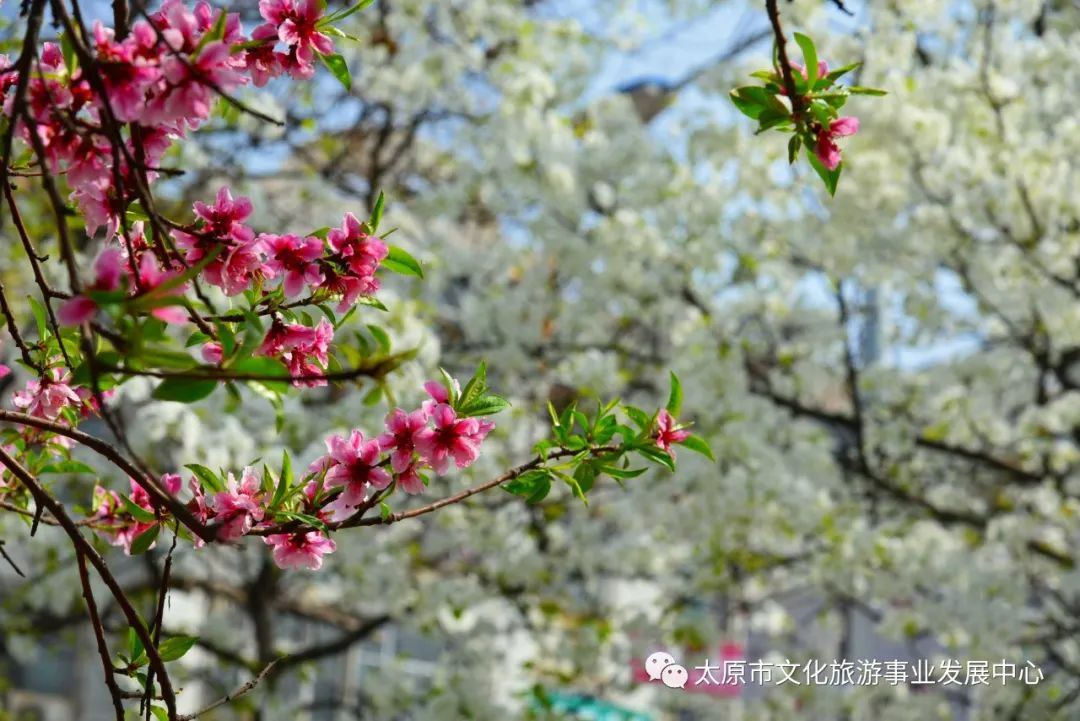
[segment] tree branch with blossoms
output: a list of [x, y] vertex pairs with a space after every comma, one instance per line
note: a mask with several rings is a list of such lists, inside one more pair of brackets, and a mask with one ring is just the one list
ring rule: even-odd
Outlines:
[[[423, 386], [429, 398], [413, 409], [396, 407], [386, 390], [386, 378], [415, 355], [415, 350], [393, 351], [388, 333], [372, 318], [355, 348], [334, 341], [350, 320], [387, 309], [377, 295], [387, 272], [423, 279], [421, 263], [380, 233], [385, 203], [380, 193], [364, 219], [347, 212], [339, 223], [298, 234], [256, 228], [253, 202], [223, 186], [211, 201], [196, 201], [188, 218], [174, 221], [160, 212], [153, 191], [158, 179], [183, 171], [161, 165], [168, 151], [211, 119], [215, 104], [227, 104], [265, 122], [275, 122], [232, 95], [247, 84], [258, 88], [277, 78], [312, 79], [318, 61], [348, 89], [352, 78], [331, 37], [349, 38], [332, 25], [369, 4], [366, 0], [327, 16], [318, 0], [261, 0], [262, 23], [245, 36], [238, 17], [201, 1], [192, 9], [181, 0], [166, 0], [155, 13], [115, 0], [112, 29], [97, 20], [88, 28], [77, 0], [31, 1], [21, 53], [15, 63], [0, 58], [4, 200], [38, 292], [25, 303], [35, 333], [23, 332], [20, 311], [0, 286], [0, 312], [26, 381], [11, 399], [16, 410], [0, 410], [0, 509], [31, 520], [31, 537], [41, 522], [61, 528], [75, 551], [83, 597], [117, 720], [137, 698], [140, 718], [189, 719], [250, 691], [271, 672], [271, 665], [238, 692], [193, 715], [181, 716], [167, 664], [182, 658], [197, 639], [163, 635], [173, 550], [182, 539], [196, 549], [260, 536], [278, 568], [318, 570], [336, 549], [336, 532], [417, 518], [497, 487], [536, 503], [561, 482], [583, 501], [602, 476], [621, 483], [645, 472], [633, 459], [675, 470], [676, 444], [712, 457], [708, 445], [676, 421], [683, 390], [673, 374], [668, 405], [652, 413], [611, 400], [589, 414], [572, 405], [552, 417], [552, 438], [537, 445], [535, 458], [474, 487], [395, 512], [398, 497], [426, 495], [436, 479], [474, 464], [507, 401], [490, 391], [483, 362], [464, 386], [448, 374]], [[332, 383], [371, 383], [373, 400], [386, 396], [389, 407], [384, 426], [374, 433], [359, 429], [326, 438], [326, 453], [298, 472], [287, 451], [276, 468], [213, 469], [195, 462], [162, 473], [138, 455], [130, 443], [116, 390], [136, 376], [155, 380], [152, 400], [194, 404], [220, 391], [242, 405], [244, 387], [272, 403], [281, 421], [287, 394]], [[135, 556], [154, 548], [165, 530], [173, 534], [148, 622], [141, 617], [90, 538], [95, 535]], [[92, 473], [97, 479], [86, 518], [75, 518], [59, 499], [54, 479]], [[130, 629], [123, 653], [105, 630], [91, 583], [91, 568], [104, 583]], [[54, 219], [52, 237], [39, 237], [22, 221], [27, 197], [41, 190]], [[128, 482], [122, 489], [74, 455], [77, 445], [93, 451]], [[79, 218], [95, 260], [85, 269], [69, 218]], [[58, 42], [38, 42], [46, 6], [61, 33]], [[89, 419], [103, 420], [111, 441], [79, 428]]]
[[[830, 196], [835, 194], [842, 168], [842, 156], [836, 139], [856, 134], [859, 128], [859, 118], [838, 114], [851, 95], [882, 96], [885, 91], [853, 85], [841, 86], [836, 83], [839, 79], [858, 68], [861, 63], [854, 63], [832, 70], [824, 60], [820, 60], [814, 40], [801, 33], [794, 33], [794, 39], [802, 54], [803, 64], [790, 60], [787, 48], [787, 37], [782, 26], [778, 0], [764, 0], [774, 38], [774, 56], [773, 69], [753, 72], [751, 76], [761, 81], [763, 85], [739, 87], [731, 91], [731, 100], [740, 112], [758, 122], [758, 133], [773, 130], [792, 134], [788, 144], [789, 163], [793, 164], [804, 147], [808, 161], [822, 180]], [[851, 14], [841, 2], [833, 2], [841, 11]]]

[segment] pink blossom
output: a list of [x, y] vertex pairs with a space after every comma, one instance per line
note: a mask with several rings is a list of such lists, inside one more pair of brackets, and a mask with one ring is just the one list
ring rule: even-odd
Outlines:
[[394, 449], [391, 458], [391, 467], [395, 473], [403, 473], [411, 466], [417, 436], [420, 431], [426, 427], [428, 413], [423, 410], [408, 413], [401, 409], [395, 409], [387, 416], [385, 424], [388, 432], [380, 436], [378, 440], [382, 450]]
[[672, 444], [680, 442], [686, 439], [690, 434], [688, 431], [679, 429], [674, 418], [668, 410], [664, 409], [659, 412], [656, 421], [657, 428], [654, 437], [657, 446], [674, 457], [674, 452], [672, 448]]
[[[108, 538], [111, 545], [122, 547], [127, 555], [131, 555], [131, 546], [134, 540], [155, 526], [156, 522], [143, 522], [134, 520], [121, 497], [113, 491], [96, 486], [93, 493], [92, 509], [98, 522], [111, 528], [101, 530]], [[129, 479], [131, 492], [129, 498], [138, 507], [150, 513], [155, 510], [145, 489], [133, 479]], [[172, 485], [169, 474], [161, 479], [168, 487]]]
[[[278, 38], [288, 49], [289, 53], [284, 59], [283, 66], [296, 78], [303, 79], [310, 78], [314, 72], [314, 53], [326, 55], [333, 52], [333, 42], [328, 36], [318, 30], [318, 23], [321, 18], [321, 9], [317, 0], [261, 0], [259, 5], [260, 13], [268, 23], [255, 31], [262, 37], [267, 37], [269, 30], [275, 30]], [[265, 26], [268, 30], [261, 30]]]
[[346, 213], [341, 228], [332, 228], [327, 235], [327, 241], [330, 246], [344, 261], [355, 276], [373, 275], [379, 263], [388, 256], [388, 247], [380, 238], [365, 233], [361, 222], [351, 213]]
[[228, 187], [223, 186], [218, 190], [214, 205], [210, 206], [198, 200], [193, 205], [194, 212], [206, 223], [206, 231], [217, 238], [241, 241], [249, 241], [254, 239], [254, 231], [242, 224], [250, 215], [253, 209], [250, 199], [242, 196], [234, 200]]
[[268, 258], [263, 267], [267, 277], [275, 277], [280, 274], [284, 276], [282, 286], [287, 297], [294, 297], [301, 292], [305, 284], [317, 285], [323, 281], [323, 275], [316, 261], [324, 254], [324, 243], [316, 237], [301, 238], [295, 235], [275, 235], [265, 234], [259, 237]]
[[252, 207], [249, 198], [241, 197], [234, 200], [228, 187], [222, 187], [217, 194], [215, 204], [211, 206], [201, 202], [195, 202], [193, 206], [202, 226], [191, 231], [173, 231], [178, 246], [187, 250], [185, 258], [188, 263], [196, 263], [212, 252], [218, 254], [206, 267], [204, 274], [208, 281], [222, 288], [228, 295], [235, 295], [246, 289], [262, 268], [263, 245], [256, 240], [254, 232], [242, 223], [251, 215]]
[[108, 96], [109, 105], [115, 117], [123, 123], [140, 119], [146, 107], [146, 95], [148, 90], [160, 78], [160, 69], [146, 60], [136, 56], [138, 36], [132, 36], [129, 42], [115, 43], [113, 30], [106, 28], [97, 20], [94, 26], [94, 38], [99, 70]]
[[41, 380], [35, 379], [28, 379], [25, 390], [13, 393], [12, 403], [17, 407], [24, 410], [31, 415], [51, 420], [55, 420], [66, 407], [81, 405], [81, 399], [64, 380], [66, 374], [59, 368], [53, 368], [48, 376]]
[[382, 240], [364, 232], [362, 224], [352, 213], [347, 213], [340, 228], [331, 229], [327, 235], [327, 242], [332, 252], [327, 264], [326, 279], [321, 287], [332, 293], [343, 296], [338, 310], [345, 310], [353, 304], [360, 295], [373, 295], [379, 289], [379, 282], [374, 275], [380, 263], [388, 254], [388, 248]]
[[415, 495], [422, 493], [425, 487], [425, 483], [419, 474], [419, 465], [413, 464], [398, 473], [397, 479], [399, 487], [407, 493]]
[[333, 327], [325, 317], [314, 329], [300, 324], [285, 324], [275, 321], [260, 347], [255, 351], [256, 355], [279, 357], [288, 365], [291, 374], [295, 379], [293, 385], [315, 387], [325, 385], [327, 380], [320, 378], [329, 362], [329, 346], [334, 334]]
[[840, 150], [835, 142], [835, 138], [853, 135], [859, 130], [859, 119], [854, 117], [840, 117], [830, 122], [828, 128], [822, 127], [818, 134], [815, 152], [818, 159], [830, 171], [835, 170], [842, 160]]
[[117, 389], [102, 390], [97, 396], [92, 389], [83, 387], [78, 387], [74, 389], [81, 402], [80, 411], [80, 415], [84, 418], [100, 411], [99, 396], [101, 401], [109, 401], [115, 394]]
[[[197, 520], [205, 526], [212, 513], [212, 508], [208, 503], [204, 492], [198, 480], [194, 476], [189, 479], [189, 488], [192, 492], [194, 498], [188, 504]], [[196, 534], [193, 534], [193, 544], [195, 548], [200, 548], [205, 545], [205, 541]]]
[[179, 130], [185, 124], [194, 127], [200, 122], [209, 118], [217, 89], [228, 93], [246, 81], [232, 66], [230, 46], [223, 42], [211, 42], [202, 49], [197, 58], [191, 60], [169, 55], [163, 63], [163, 73], [168, 85], [168, 90], [154, 98], [149, 105], [144, 120], [152, 124], [176, 125]]
[[447, 404], [439, 404], [434, 409], [431, 416], [434, 423], [434, 428], [426, 428], [416, 434], [416, 447], [422, 459], [429, 464], [439, 473], [445, 473], [451, 457], [459, 468], [465, 468], [479, 457], [479, 447], [486, 436], [494, 426], [491, 422], [473, 418], [457, 418], [455, 411]]
[[[144, 293], [151, 294], [165, 283], [179, 276], [175, 271], [167, 271], [162, 269], [153, 253], [147, 251], [142, 254], [138, 267], [139, 283]], [[182, 324], [188, 321], [188, 313], [182, 305], [166, 305], [153, 308], [150, 312], [153, 316], [168, 323], [177, 324]], [[178, 296], [183, 294], [187, 283], [167, 289], [164, 293], [156, 293], [158, 297]]]
[[279, 321], [275, 320], [260, 346], [256, 349], [255, 354], [270, 357], [279, 356], [295, 348], [304, 346], [314, 342], [314, 329], [301, 324], [285, 324]]
[[389, 473], [379, 466], [379, 458], [382, 449], [378, 440], [374, 439], [365, 441], [361, 431], [355, 429], [348, 437], [334, 436], [327, 439], [328, 456], [316, 462], [315, 467], [326, 470], [324, 485], [328, 488], [343, 486], [343, 492], [338, 500], [346, 507], [354, 507], [366, 500], [368, 487], [383, 489], [389, 485], [392, 479]]
[[342, 296], [337, 307], [338, 312], [345, 312], [355, 304], [357, 299], [362, 296], [373, 296], [380, 287], [379, 281], [373, 275], [359, 276], [348, 274], [342, 274], [334, 272], [326, 272], [326, 278], [321, 287], [332, 295]]
[[[87, 289], [97, 291], [113, 291], [119, 287], [123, 272], [122, 266], [123, 258], [119, 250], [115, 248], [106, 248], [97, 257], [94, 267], [96, 276], [94, 281]], [[78, 325], [92, 319], [98, 311], [98, 305], [93, 299], [84, 295], [77, 295], [64, 302], [58, 310], [58, 319], [61, 324], [68, 326]]]
[[281, 75], [284, 71], [289, 57], [276, 51], [274, 47], [277, 37], [277, 28], [269, 23], [256, 27], [253, 31], [251, 37], [252, 41], [264, 41], [260, 45], [247, 49], [245, 56], [247, 68], [255, 87], [263, 87], [268, 81]]
[[[450, 401], [450, 395], [446, 386], [439, 382], [435, 381], [428, 381], [423, 384], [424, 391], [428, 393], [430, 399], [423, 402], [421, 408], [425, 415], [429, 417], [436, 407], [440, 404], [448, 404]], [[460, 383], [453, 377], [451, 381], [455, 396], [459, 396], [461, 392]]]
[[325, 537], [319, 531], [310, 531], [305, 533], [285, 534], [277, 534], [266, 536], [263, 541], [268, 545], [273, 546], [272, 554], [275, 562], [280, 568], [306, 568], [312, 570], [318, 570], [322, 565], [324, 555], [336, 551], [336, 545], [334, 541]]
[[201, 356], [206, 362], [217, 365], [221, 363], [223, 359], [223, 348], [221, 344], [217, 342], [206, 342], [201, 349]]
[[239, 485], [230, 471], [227, 480], [227, 490], [216, 494], [213, 503], [215, 518], [220, 524], [218, 536], [221, 541], [231, 541], [239, 538], [249, 532], [254, 524], [263, 520], [264, 510], [262, 504], [260, 483], [253, 467], [245, 467]]

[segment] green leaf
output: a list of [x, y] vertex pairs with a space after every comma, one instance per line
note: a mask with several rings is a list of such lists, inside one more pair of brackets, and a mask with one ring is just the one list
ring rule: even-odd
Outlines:
[[47, 317], [45, 307], [31, 296], [27, 296], [27, 298], [36, 322], [39, 339], [44, 340], [47, 336]]
[[733, 103], [744, 115], [756, 120], [766, 108], [770, 106], [770, 97], [764, 88], [757, 86], [744, 86], [731, 91], [730, 96]]
[[762, 80], [767, 83], [780, 84], [781, 80], [780, 76], [774, 72], [766, 70], [760, 70], [750, 73], [751, 77]]
[[444, 382], [444, 386], [447, 391], [449, 403], [452, 407], [456, 407], [459, 395], [453, 378], [445, 369], [440, 367], [439, 370]]
[[199, 464], [194, 463], [184, 466], [191, 471], [199, 481], [204, 490], [209, 492], [216, 493], [225, 491], [226, 487], [224, 481], [214, 472], [210, 469]]
[[372, 307], [382, 311], [388, 311], [388, 308], [378, 299], [372, 296], [360, 296], [355, 301], [356, 305], [362, 305]]
[[382, 261], [381, 265], [387, 269], [398, 274], [407, 275], [423, 278], [423, 272], [420, 264], [410, 253], [397, 246], [389, 246], [388, 256]]
[[368, 224], [371, 228], [373, 233], [377, 233], [377, 231], [383, 215], [385, 203], [385, 198], [384, 193], [380, 191], [369, 219]]
[[794, 164], [798, 156], [799, 151], [801, 147], [801, 135], [796, 134], [791, 137], [788, 146], [788, 150], [789, 164]]
[[77, 474], [81, 473], [88, 474], [97, 474], [96, 470], [84, 462], [72, 459], [48, 464], [37, 472], [41, 474], [58, 473], [68, 473]]
[[597, 470], [601, 473], [608, 475], [618, 480], [633, 478], [641, 475], [647, 471], [647, 468], [633, 469], [625, 469], [614, 466], [606, 465], [601, 465]]
[[879, 96], [883, 96], [887, 95], [887, 91], [879, 89], [860, 86], [847, 86], [847, 91], [852, 94], [860, 95]]
[[795, 32], [794, 37], [796, 42], [802, 51], [805, 65], [805, 70], [807, 75], [806, 82], [809, 87], [813, 87], [817, 81], [818, 75], [818, 57], [815, 45], [811, 38], [799, 32]]
[[137, 633], [133, 627], [128, 627], [128, 647], [130, 657], [133, 661], [143, 655], [144, 649], [143, 645]]
[[456, 411], [459, 407], [466, 407], [478, 400], [482, 398], [487, 389], [486, 376], [486, 364], [482, 360], [474, 374], [466, 384], [463, 389], [460, 397], [455, 404]]
[[861, 61], [845, 65], [831, 71], [824, 78], [830, 85], [844, 75], [856, 69], [862, 65]]
[[198, 641], [198, 637], [186, 636], [178, 636], [169, 638], [162, 642], [158, 648], [158, 652], [162, 661], [167, 662], [178, 660], [186, 654], [194, 645]]
[[[231, 365], [229, 369], [242, 373], [266, 377], [257, 381], [274, 392], [279, 394], [288, 392], [289, 387], [290, 371], [282, 362], [276, 359], [261, 356], [241, 358]], [[275, 378], [282, 380], [271, 380]]]
[[818, 159], [815, 154], [808, 150], [807, 152], [810, 163], [824, 183], [827, 190], [831, 197], [835, 195], [836, 188], [843, 166], [842, 162], [832, 171], [828, 170]]
[[377, 326], [368, 323], [367, 328], [384, 353], [388, 354], [391, 350], [391, 341], [387, 332], [383, 329]]
[[678, 442], [678, 444], [704, 456], [714, 461], [716, 460], [708, 443], [700, 437], [691, 435], [682, 441]]
[[65, 32], [60, 35], [60, 45], [65, 65], [69, 74], [73, 74], [78, 66], [78, 60], [74, 44], [68, 33]]
[[301, 523], [318, 529], [324, 532], [328, 532], [329, 530], [324, 522], [317, 517], [302, 513], [286, 511], [278, 511], [276, 514], [277, 517], [297, 521]]
[[185, 347], [193, 347], [197, 345], [201, 345], [213, 339], [210, 336], [201, 331], [194, 331], [189, 337], [185, 343]]
[[389, 520], [392, 515], [392, 509], [388, 504], [384, 502], [380, 502], [380, 516], [381, 520], [385, 521]]
[[670, 372], [670, 393], [666, 408], [672, 415], [677, 417], [680, 411], [683, 399], [683, 393], [680, 381], [674, 372]]
[[261, 486], [264, 493], [270, 494], [274, 492], [278, 482], [275, 480], [271, 471], [268, 465], [264, 463], [262, 468], [264, 469]]
[[636, 449], [639, 454], [651, 461], [665, 467], [671, 471], [675, 471], [675, 463], [673, 459], [669, 454], [658, 447], [654, 446], [644, 446]]
[[287, 450], [283, 450], [281, 468], [277, 487], [271, 502], [271, 507], [277, 507], [285, 497], [286, 493], [291, 486], [294, 480], [291, 460]]
[[132, 541], [130, 549], [130, 555], [135, 556], [144, 554], [156, 540], [160, 531], [160, 525], [155, 524], [139, 535]]
[[126, 495], [122, 495], [125, 509], [135, 520], [141, 523], [155, 523], [157, 519], [153, 513], [138, 505], [130, 498]]
[[319, 21], [318, 26], [322, 27], [331, 23], [337, 22], [367, 7], [372, 4], [375, 0], [361, 0], [356, 4], [339, 11]]
[[527, 471], [509, 482], [502, 484], [501, 488], [513, 494], [525, 498], [528, 503], [533, 504], [541, 501], [550, 493], [551, 486], [550, 473], [545, 469]]
[[635, 407], [629, 406], [625, 406], [624, 409], [628, 416], [641, 430], [645, 430], [651, 427], [653, 419], [643, 411]]
[[154, 716], [157, 721], [168, 721], [168, 716], [167, 709], [157, 706], [151, 706], [150, 709]]
[[143, 347], [136, 357], [143, 365], [168, 369], [187, 370], [197, 365], [196, 361], [187, 353], [154, 347]]
[[583, 489], [577, 478], [568, 475], [563, 473], [556, 473], [571, 489], [576, 497], [578, 497], [585, 505], [589, 505]]
[[597, 474], [596, 468], [590, 463], [584, 463], [574, 470], [573, 478], [576, 480], [583, 495], [588, 493], [594, 485]]
[[347, 91], [351, 91], [352, 87], [352, 82], [350, 73], [346, 62], [340, 54], [335, 53], [328, 55], [318, 54], [323, 63], [339, 81]]
[[213, 379], [181, 378], [167, 378], [152, 392], [152, 397], [158, 400], [172, 401], [186, 403], [192, 403], [207, 397], [212, 394], [217, 386], [217, 381]]

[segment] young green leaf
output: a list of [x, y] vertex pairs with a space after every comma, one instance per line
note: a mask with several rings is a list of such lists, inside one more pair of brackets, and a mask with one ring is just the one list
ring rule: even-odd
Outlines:
[[200, 483], [204, 491], [214, 493], [223, 492], [226, 488], [222, 479], [214, 472], [210, 469], [199, 464], [192, 463], [184, 466], [192, 472]]
[[828, 170], [808, 148], [808, 157], [812, 166], [824, 183], [827, 190], [831, 196], [835, 196], [836, 189], [843, 165], [842, 161], [833, 171]]
[[210, 396], [217, 386], [217, 381], [213, 379], [179, 378], [165, 378], [152, 393], [153, 399], [188, 403], [192, 403]]
[[130, 549], [130, 555], [134, 556], [144, 554], [156, 540], [160, 531], [160, 525], [155, 524], [139, 535], [132, 541]]
[[708, 443], [700, 437], [692, 435], [677, 443], [714, 461], [716, 460]]
[[184, 656], [194, 645], [198, 641], [197, 637], [185, 636], [178, 636], [169, 638], [162, 642], [158, 648], [158, 652], [162, 661], [168, 662], [177, 660]]
[[683, 397], [683, 393], [680, 381], [674, 372], [670, 372], [670, 393], [666, 408], [673, 416], [678, 416], [681, 408]]
[[399, 274], [423, 278], [423, 272], [420, 263], [408, 252], [397, 246], [389, 246], [388, 256], [380, 263], [386, 269]]
[[352, 87], [352, 82], [350, 73], [346, 62], [340, 54], [335, 53], [328, 55], [318, 54], [323, 63], [339, 81], [347, 91], [351, 91]]
[[384, 194], [381, 190], [380, 192], [371, 213], [368, 224], [371, 228], [373, 233], [377, 233], [383, 215], [385, 203], [385, 198]]
[[816, 48], [811, 38], [799, 32], [794, 33], [795, 40], [802, 51], [805, 65], [806, 79], [807, 85], [812, 88], [815, 84], [818, 77], [818, 58]]
[[546, 497], [550, 491], [551, 487], [550, 472], [545, 469], [529, 470], [500, 487], [513, 494], [523, 497], [530, 504], [538, 503]]

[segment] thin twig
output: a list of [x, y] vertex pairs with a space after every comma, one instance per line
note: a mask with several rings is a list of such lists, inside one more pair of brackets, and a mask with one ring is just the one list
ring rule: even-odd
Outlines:
[[191, 721], [239, 698], [254, 690], [272, 671], [276, 665], [286, 657], [281, 657], [268, 663], [258, 675], [231, 693], [221, 698], [207, 706], [193, 713], [179, 716], [177, 721]]

